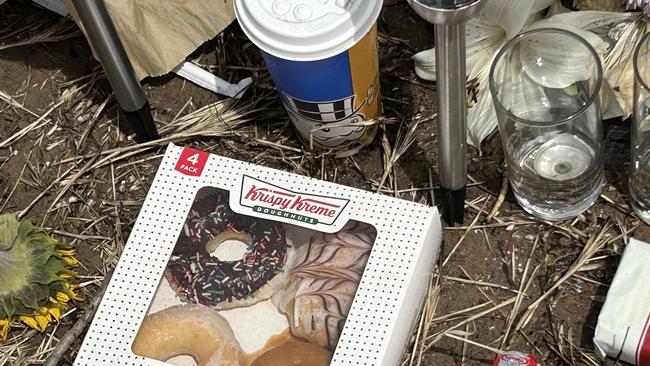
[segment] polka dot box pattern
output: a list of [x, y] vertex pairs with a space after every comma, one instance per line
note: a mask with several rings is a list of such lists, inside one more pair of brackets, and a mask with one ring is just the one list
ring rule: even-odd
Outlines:
[[[357, 365], [376, 366], [391, 366], [398, 365], [414, 326], [417, 314], [423, 302], [431, 273], [439, 251], [441, 236], [439, 214], [435, 208], [229, 159], [187, 148], [169, 145], [124, 251], [74, 364], [78, 366], [124, 366], [167, 365], [163, 362], [143, 358], [132, 353], [131, 346], [155, 293], [197, 191], [206, 185], [229, 190], [231, 207], [238, 213], [268, 218], [326, 232], [336, 232], [350, 219], [374, 225], [377, 231], [376, 240], [332, 361], [331, 366]], [[288, 205], [273, 206], [266, 202], [255, 202], [256, 196], [250, 191], [262, 187], [274, 187], [299, 202]], [[307, 202], [322, 202], [332, 210], [324, 210]]]

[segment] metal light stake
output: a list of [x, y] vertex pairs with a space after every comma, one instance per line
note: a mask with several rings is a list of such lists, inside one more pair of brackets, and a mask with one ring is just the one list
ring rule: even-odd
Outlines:
[[485, 0], [408, 0], [409, 4], [422, 18], [435, 25], [436, 68], [438, 97], [439, 173], [444, 195], [443, 205], [446, 222], [451, 225], [463, 222], [467, 180], [467, 165], [466, 76], [465, 22], [476, 14], [485, 3]]
[[130, 62], [103, 0], [72, 0], [73, 5], [85, 30], [90, 44], [103, 67], [107, 78], [114, 92], [116, 100], [123, 111], [131, 127], [136, 134], [136, 141], [143, 142], [159, 139], [150, 108], [143, 89]]

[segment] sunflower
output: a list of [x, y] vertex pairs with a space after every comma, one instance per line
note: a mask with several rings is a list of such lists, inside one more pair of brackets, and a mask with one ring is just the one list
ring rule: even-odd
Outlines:
[[71, 269], [78, 263], [75, 257], [75, 250], [59, 243], [48, 235], [43, 229], [35, 227], [29, 220], [20, 221], [15, 214], [0, 215], [0, 338], [5, 340], [12, 325], [18, 321], [40, 332], [44, 331], [50, 323], [57, 323], [71, 300], [80, 300], [76, 292], [77, 286], [70, 281], [77, 275]]

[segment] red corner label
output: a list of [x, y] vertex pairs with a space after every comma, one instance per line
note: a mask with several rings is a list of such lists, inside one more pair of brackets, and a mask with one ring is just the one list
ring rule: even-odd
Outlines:
[[206, 164], [209, 156], [208, 152], [201, 151], [186, 147], [183, 150], [176, 164], [175, 170], [183, 174], [190, 176], [201, 176], [201, 175]]

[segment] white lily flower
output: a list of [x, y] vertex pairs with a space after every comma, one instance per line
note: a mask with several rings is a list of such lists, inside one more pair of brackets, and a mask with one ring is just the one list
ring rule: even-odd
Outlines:
[[[521, 32], [541, 28], [560, 28], [578, 34], [586, 40], [595, 48], [599, 55], [604, 56], [608, 49], [608, 45], [595, 31], [628, 18], [629, 14], [621, 13], [588, 11], [578, 12], [557, 13], [555, 0], [489, 0], [482, 14], [467, 23], [467, 66], [468, 80], [476, 80], [479, 88], [476, 103], [468, 111], [468, 143], [479, 148], [482, 141], [497, 129], [497, 119], [488, 85], [489, 70], [496, 54], [508, 41]], [[564, 88], [591, 75], [590, 69], [593, 65], [575, 63], [577, 67], [570, 69], [563, 67], [553, 67], [553, 59], [557, 59], [556, 65], [565, 65], [566, 55], [555, 52], [553, 35], [549, 34], [548, 38], [538, 46], [548, 53], [545, 57], [552, 71], [547, 72], [535, 67], [526, 67], [526, 63], [536, 62], [526, 57], [526, 49], [521, 50], [521, 59], [524, 69], [529, 70], [528, 76], [540, 85], [555, 88]], [[427, 80], [435, 80], [435, 49], [417, 53], [413, 58], [415, 62], [415, 70], [418, 76]], [[513, 98], [521, 98], [522, 102], [521, 106], [525, 107], [525, 97], [535, 92], [531, 90], [513, 91]], [[588, 60], [590, 55], [584, 54], [585, 50], [578, 50], [569, 57]], [[553, 15], [548, 18], [542, 18], [545, 12]]]
[[649, 19], [650, 19], [650, 0], [627, 0], [626, 3], [626, 8], [629, 10], [642, 10], [645, 17]]
[[621, 116], [625, 119], [631, 117], [633, 106], [634, 83], [633, 60], [634, 47], [648, 30], [647, 24], [637, 15], [637, 19], [631, 19], [610, 30], [609, 38], [613, 39], [616, 43], [612, 49], [605, 58], [603, 62], [604, 75], [607, 82], [603, 91], [603, 105], [609, 104], [616, 107], [611, 109], [611, 113], [604, 115], [603, 118], [611, 118]]

